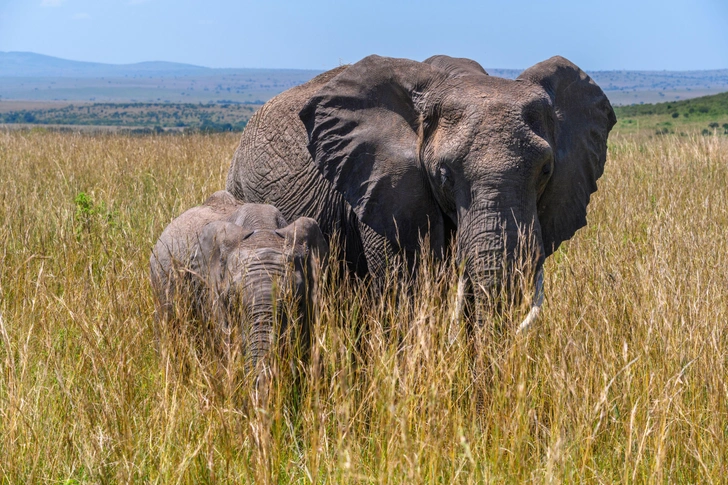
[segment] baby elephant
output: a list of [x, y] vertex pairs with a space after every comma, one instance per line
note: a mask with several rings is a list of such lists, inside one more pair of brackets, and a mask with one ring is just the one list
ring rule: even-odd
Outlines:
[[[216, 332], [222, 330], [222, 335], [229, 335], [236, 329], [240, 331], [247, 368], [254, 368], [263, 362], [275, 337], [275, 312], [280, 316], [280, 331], [282, 336], [289, 326], [307, 344], [309, 322], [320, 261], [328, 256], [328, 246], [316, 220], [302, 217], [289, 225], [279, 211], [271, 205], [241, 203], [226, 191], [218, 191], [201, 205], [186, 211], [167, 226], [154, 247], [150, 260], [151, 281], [156, 301], [157, 319], [167, 321], [173, 317], [175, 304], [186, 303], [194, 314]], [[292, 296], [294, 314], [288, 314], [283, 298], [287, 294]]]

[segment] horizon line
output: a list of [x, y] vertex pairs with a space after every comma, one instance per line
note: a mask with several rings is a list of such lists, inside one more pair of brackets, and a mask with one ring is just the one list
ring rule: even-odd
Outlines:
[[[118, 63], [94, 61], [72, 59], [61, 57], [30, 51], [0, 51], [0, 54], [28, 54], [50, 58], [70, 62], [86, 64], [96, 64], [105, 66], [124, 67], [129, 67], [142, 64], [148, 64], [161, 63], [170, 64], [192, 68], [210, 70], [242, 70], [246, 69], [259, 70], [284, 70], [307, 71], [324, 72], [329, 69], [302, 68], [284, 67], [212, 67], [184, 62], [161, 60], [149, 60], [126, 63]], [[728, 66], [723, 68], [709, 69], [628, 69], [623, 68], [617, 69], [584, 69], [588, 72], [651, 72], [655, 73], [670, 72], [698, 72], [721, 71], [728, 70]], [[497, 67], [483, 67], [487, 69], [505, 71], [522, 71], [527, 68], [519, 68]]]

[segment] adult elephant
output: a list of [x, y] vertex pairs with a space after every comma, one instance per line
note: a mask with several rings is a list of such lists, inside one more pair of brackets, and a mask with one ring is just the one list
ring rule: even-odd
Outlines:
[[510, 268], [524, 254], [519, 242], [525, 233], [533, 242], [525, 255], [538, 274], [536, 286], [541, 286], [543, 260], [586, 223], [586, 208], [605, 164], [608, 134], [617, 119], [603, 91], [575, 65], [563, 57], [554, 57], [525, 70], [515, 81], [489, 76], [476, 61], [436, 55], [422, 62], [371, 55], [354, 64], [333, 69], [270, 100], [254, 115], [244, 132], [228, 173], [227, 189], [242, 201], [274, 203], [288, 219], [306, 215], [315, 218], [328, 238], [338, 229], [347, 260], [359, 274], [381, 274], [390, 256], [398, 252], [417, 255], [423, 235], [429, 235], [430, 247], [439, 257], [444, 254], [452, 238], [456, 238], [456, 259], [463, 264], [477, 300], [497, 291], [504, 280], [503, 267]]

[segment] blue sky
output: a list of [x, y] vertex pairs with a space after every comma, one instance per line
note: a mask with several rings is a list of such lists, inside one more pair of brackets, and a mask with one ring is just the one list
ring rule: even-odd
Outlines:
[[306, 68], [322, 70], [358, 60], [371, 53], [422, 60], [436, 53], [473, 58], [485, 66], [495, 68], [524, 68], [558, 53], [587, 70], [641, 69], [656, 70], [728, 69], [728, 0], [621, 0], [590, 2], [586, 0], [555, 0], [551, 1], [379, 0], [351, 2], [344, 0], [259, 0], [0, 0], [0, 51], [29, 51], [76, 60], [116, 63], [162, 60], [216, 67]]

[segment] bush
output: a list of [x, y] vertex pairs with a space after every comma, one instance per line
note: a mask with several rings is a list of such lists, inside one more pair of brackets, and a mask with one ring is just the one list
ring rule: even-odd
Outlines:
[[119, 226], [118, 221], [118, 212], [109, 209], [103, 201], [97, 204], [92, 199], [86, 192], [79, 192], [74, 199], [75, 209], [76, 234], [79, 235], [83, 233], [91, 233], [95, 224], [102, 224], [116, 230]]

